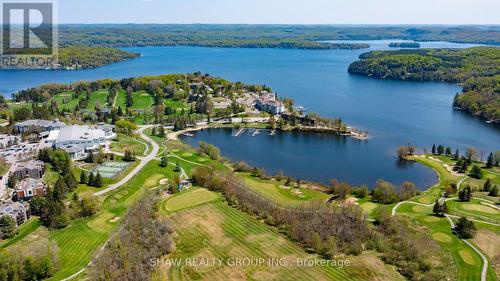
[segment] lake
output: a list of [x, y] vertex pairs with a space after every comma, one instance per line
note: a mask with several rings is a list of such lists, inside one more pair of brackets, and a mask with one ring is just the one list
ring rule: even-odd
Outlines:
[[[288, 96], [309, 110], [331, 117], [340, 117], [348, 124], [368, 131], [371, 137], [370, 141], [361, 141], [331, 136], [323, 137], [307, 135], [301, 136], [286, 133], [276, 138], [289, 143], [290, 150], [269, 150], [269, 146], [275, 147], [277, 140], [261, 137], [233, 139], [226, 131], [206, 131], [198, 133], [190, 142], [204, 139], [215, 144], [224, 144], [221, 148], [224, 155], [234, 160], [246, 160], [252, 165], [263, 167], [270, 171], [283, 170], [292, 176], [311, 180], [326, 181], [332, 177], [355, 183], [373, 184], [376, 179], [381, 178], [398, 183], [404, 180], [412, 180], [422, 187], [435, 181], [436, 177], [432, 171], [419, 165], [409, 165], [402, 167], [394, 154], [398, 146], [412, 143], [419, 148], [430, 147], [433, 143], [447, 145], [464, 151], [467, 146], [474, 146], [486, 153], [500, 149], [500, 129], [479, 119], [452, 109], [452, 101], [455, 94], [462, 90], [458, 86], [444, 83], [388, 81], [347, 74], [348, 65], [366, 50], [324, 50], [244, 49], [188, 47], [148, 47], [127, 49], [143, 54], [141, 58], [95, 69], [72, 71], [44, 71], [0, 70], [0, 93], [10, 94], [20, 89], [48, 82], [68, 83], [80, 80], [91, 80], [103, 78], [120, 78], [147, 75], [201, 71], [236, 81], [269, 85], [281, 96]], [[441, 42], [422, 43], [423, 47], [468, 47], [472, 45]], [[303, 156], [300, 167], [283, 164], [296, 155]], [[386, 49], [389, 41], [370, 41], [373, 49]], [[256, 150], [244, 149], [254, 143], [260, 150], [268, 149], [261, 157], [256, 157]], [[312, 163], [321, 163], [318, 167]]]

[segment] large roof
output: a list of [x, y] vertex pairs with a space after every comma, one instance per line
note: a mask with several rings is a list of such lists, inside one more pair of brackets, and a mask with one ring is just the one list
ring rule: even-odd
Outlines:
[[60, 142], [80, 140], [93, 140], [103, 138], [105, 137], [105, 133], [102, 129], [98, 129], [94, 126], [82, 125], [74, 125], [61, 128], [58, 135], [57, 140], [58, 144]]

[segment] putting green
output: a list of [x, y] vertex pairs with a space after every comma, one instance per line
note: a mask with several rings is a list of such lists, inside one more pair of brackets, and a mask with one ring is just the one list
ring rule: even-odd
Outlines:
[[188, 192], [184, 192], [168, 198], [164, 205], [164, 209], [168, 212], [174, 212], [183, 209], [189, 208], [206, 203], [213, 201], [218, 199], [218, 195], [215, 193], [205, 189], [196, 189]]
[[171, 149], [170, 151], [174, 153], [177, 153], [181, 151], [178, 149]]
[[365, 202], [360, 205], [364, 212], [364, 213], [371, 214], [371, 213], [374, 209], [378, 207], [378, 205], [374, 203], [370, 202]]
[[198, 162], [205, 162], [208, 160], [205, 158], [200, 158], [199, 157]]
[[413, 207], [412, 210], [417, 213], [426, 213], [428, 211], [428, 207], [426, 207], [417, 205]]
[[438, 217], [432, 216], [428, 216], [424, 218], [424, 221], [427, 222], [438, 222], [440, 219]]
[[445, 243], [448, 243], [452, 241], [452, 238], [448, 235], [444, 233], [436, 232], [437, 233], [433, 233], [432, 236], [434, 240]]
[[188, 152], [186, 152], [181, 155], [184, 157], [189, 157], [193, 156], [193, 154]]
[[470, 211], [476, 211], [485, 213], [490, 214], [498, 214], [499, 212], [495, 209], [485, 205], [477, 204], [461, 204], [458, 206], [462, 209]]
[[475, 261], [471, 253], [467, 250], [460, 250], [459, 253], [464, 262], [470, 265], [475, 265]]
[[423, 197], [417, 200], [420, 201], [418, 202], [425, 204], [431, 204], [433, 201], [434, 200], [430, 197]]

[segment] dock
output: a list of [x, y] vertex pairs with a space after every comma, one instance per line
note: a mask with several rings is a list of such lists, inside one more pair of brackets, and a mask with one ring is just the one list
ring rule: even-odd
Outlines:
[[259, 131], [261, 130], [257, 129], [253, 132], [252, 137], [253, 137], [259, 134], [261, 132]]
[[245, 130], [245, 128], [243, 128], [239, 129], [239, 131], [233, 136], [235, 137], [239, 137]]
[[272, 136], [274, 136], [276, 132], [276, 128], [275, 130], [274, 128], [270, 134]]

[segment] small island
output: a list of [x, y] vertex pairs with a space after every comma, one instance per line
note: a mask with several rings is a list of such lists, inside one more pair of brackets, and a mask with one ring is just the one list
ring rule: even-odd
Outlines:
[[420, 43], [416, 42], [391, 42], [388, 46], [391, 48], [412, 48], [417, 49], [421, 47]]

